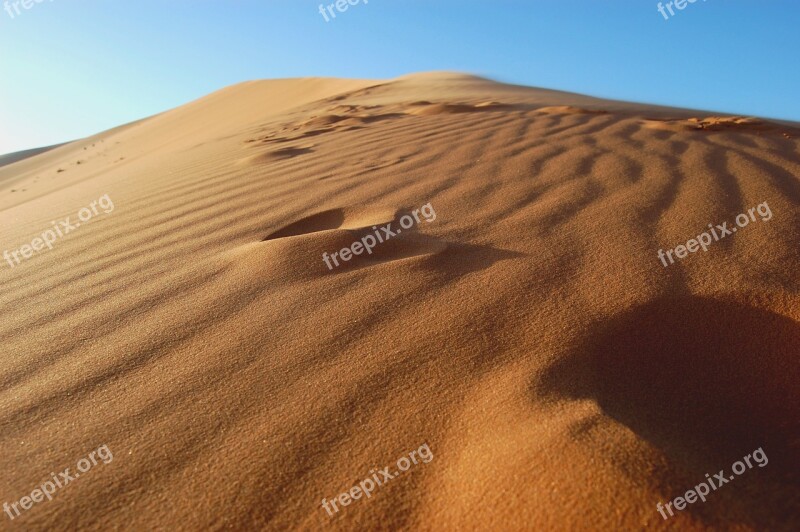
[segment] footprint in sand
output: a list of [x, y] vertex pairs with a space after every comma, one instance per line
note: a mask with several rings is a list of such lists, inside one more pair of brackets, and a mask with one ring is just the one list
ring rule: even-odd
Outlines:
[[[294, 240], [294, 247], [303, 249], [303, 253], [313, 257], [314, 262], [321, 261], [322, 252], [334, 253], [348, 247], [370, 235], [376, 242], [370, 253], [364, 253], [346, 262], [342, 261], [335, 271], [345, 271], [413, 257], [438, 254], [447, 249], [447, 243], [439, 239], [417, 233], [418, 224], [404, 232], [398, 225], [397, 219], [407, 212], [385, 209], [358, 213], [346, 209], [338, 208], [320, 212], [300, 219], [270, 233], [260, 241], [264, 242]], [[390, 237], [384, 232], [383, 227], [387, 228], [395, 235]]]
[[244, 165], [256, 165], [267, 164], [292, 158], [313, 152], [313, 145], [302, 147], [287, 147], [255, 155], [239, 160], [237, 164]]

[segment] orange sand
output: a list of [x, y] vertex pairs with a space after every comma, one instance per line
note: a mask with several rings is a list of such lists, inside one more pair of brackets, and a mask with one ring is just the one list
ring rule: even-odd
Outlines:
[[[4, 261], [0, 279], [2, 357], [0, 367], [0, 503], [17, 501], [49, 477], [106, 443], [115, 456], [14, 521], [0, 513], [0, 529], [255, 530], [609, 530], [659, 528], [796, 529], [800, 521], [800, 250], [800, 132], [792, 125], [607, 101], [572, 94], [506, 85], [466, 75], [431, 73], [384, 81], [305, 79], [247, 82], [165, 113], [0, 167], [0, 249], [14, 249], [106, 193], [116, 207], [13, 269]], [[320, 259], [370, 230], [430, 201], [438, 218], [331, 273]], [[722, 223], [766, 200], [775, 216], [664, 269], [655, 253], [685, 242], [711, 223]], [[435, 457], [330, 518], [320, 504], [332, 498], [425, 442]], [[665, 523], [655, 509], [760, 446], [770, 459]]]

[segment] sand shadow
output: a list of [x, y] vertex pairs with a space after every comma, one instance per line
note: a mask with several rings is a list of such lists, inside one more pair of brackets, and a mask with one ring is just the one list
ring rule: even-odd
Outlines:
[[[725, 488], [725, 497], [747, 517], [737, 519], [762, 524], [779, 519], [797, 520], [800, 507], [800, 324], [784, 316], [739, 304], [698, 297], [662, 299], [634, 309], [606, 323], [573, 354], [549, 369], [536, 391], [562, 398], [595, 400], [606, 414], [661, 450], [671, 468], [662, 474], [665, 500], [680, 494], [673, 490], [690, 488], [708, 474], [725, 468], [761, 446], [769, 458], [768, 467], [745, 473], [749, 481], [738, 481]], [[688, 511], [711, 523], [716, 515], [709, 505], [692, 505]], [[783, 500], [775, 500], [779, 491]]]
[[437, 277], [440, 284], [447, 284], [471, 273], [487, 269], [497, 262], [523, 257], [521, 253], [484, 245], [456, 244], [434, 237], [418, 233], [387, 241], [377, 247], [370, 256], [364, 256], [361, 260], [342, 265], [334, 273], [338, 274], [373, 267], [379, 264], [420, 257], [422, 260], [413, 267], [421, 271], [431, 272]]
[[237, 162], [236, 164], [257, 165], [267, 164], [287, 160], [313, 152], [312, 146], [300, 147], [291, 146], [247, 157]]
[[301, 235], [340, 228], [343, 224], [345, 219], [345, 214], [343, 209], [338, 208], [321, 212], [301, 219], [265, 236], [261, 241], [264, 242], [271, 240]]

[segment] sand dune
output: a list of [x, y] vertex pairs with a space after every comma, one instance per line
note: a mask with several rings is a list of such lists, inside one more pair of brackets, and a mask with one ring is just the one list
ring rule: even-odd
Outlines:
[[[0, 368], [0, 501], [15, 501], [104, 443], [115, 457], [2, 527], [13, 529], [481, 530], [702, 529], [707, 527], [793, 530], [800, 524], [800, 251], [800, 132], [795, 124], [601, 100], [580, 95], [508, 85], [461, 74], [428, 73], [387, 80], [292, 79], [241, 83], [171, 111], [0, 167], [0, 224], [4, 250], [14, 251], [106, 193], [115, 207], [14, 266], [4, 261], [0, 282], [2, 357]], [[665, 522], [655, 509], [760, 446], [770, 460]], [[330, 517], [321, 505], [426, 442], [434, 457]], [[657, 250], [672, 248], [765, 201], [773, 215], [665, 268]], [[437, 215], [331, 270], [322, 259], [428, 203]]]

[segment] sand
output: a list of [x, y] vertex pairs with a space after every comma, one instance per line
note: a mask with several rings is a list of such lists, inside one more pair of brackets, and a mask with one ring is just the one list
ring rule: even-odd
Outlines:
[[[800, 208], [800, 131], [797, 124], [608, 101], [568, 93], [506, 85], [462, 74], [428, 73], [387, 80], [294, 79], [244, 82], [165, 113], [0, 166], [1, 250], [15, 250], [107, 193], [114, 207], [12, 268], [4, 259], [0, 279], [2, 357], [0, 367], [0, 502], [16, 502], [49, 478], [106, 444], [114, 456], [13, 520], [0, 513], [0, 529], [51, 530], [447, 530], [796, 529], [800, 524]], [[331, 270], [321, 255], [334, 252], [429, 202], [437, 217]], [[656, 509], [760, 447], [770, 459], [766, 467], [755, 467], [665, 522]], [[773, 215], [667, 267], [656, 256], [765, 201]], [[331, 515], [321, 505], [427, 442], [434, 457]]]

